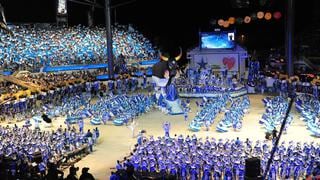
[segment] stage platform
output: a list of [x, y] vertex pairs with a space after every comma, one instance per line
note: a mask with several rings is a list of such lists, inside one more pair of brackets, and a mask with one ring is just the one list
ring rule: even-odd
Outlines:
[[[247, 138], [254, 140], [265, 140], [265, 130], [258, 122], [265, 110], [263, 106], [262, 99], [266, 96], [260, 95], [249, 95], [251, 103], [249, 113], [244, 116], [242, 129], [238, 132], [232, 131], [225, 133], [220, 133], [216, 132], [216, 126], [223, 116], [223, 114], [219, 114], [214, 123], [207, 132], [202, 128], [200, 132], [194, 133], [188, 130], [188, 127], [190, 120], [194, 118], [197, 111], [197, 107], [195, 103], [196, 99], [191, 99], [191, 108], [192, 112], [189, 115], [189, 120], [185, 122], [183, 115], [172, 116], [166, 115], [157, 109], [155, 109], [148, 113], [144, 114], [136, 119], [137, 125], [135, 133], [136, 135], [139, 130], [146, 130], [146, 137], [152, 135], [156, 137], [165, 135], [161, 125], [168, 120], [171, 124], [170, 136], [182, 134], [185, 136], [195, 134], [199, 137], [205, 138], [206, 136], [213, 137], [217, 139], [222, 138], [232, 139], [238, 137], [243, 141]], [[90, 124], [90, 119], [85, 119], [85, 133], [88, 129], [99, 128], [101, 137], [98, 142], [98, 145], [94, 147], [94, 152], [90, 154], [77, 163], [76, 166], [83, 167], [90, 167], [90, 171], [97, 179], [101, 180], [108, 179], [116, 164], [116, 160], [122, 160], [124, 156], [128, 156], [137, 140], [136, 138], [132, 138], [132, 134], [128, 126], [115, 126], [110, 122], [106, 125], [94, 126]], [[312, 137], [307, 129], [304, 122], [298, 116], [294, 106], [293, 107], [294, 120], [287, 133], [283, 135], [281, 141], [310, 142], [312, 141], [319, 142], [319, 138]], [[56, 129], [61, 125], [65, 127], [63, 121], [66, 117], [60, 117], [53, 120], [53, 128]], [[44, 128], [42, 124], [40, 127], [46, 130], [50, 130], [50, 128]], [[66, 170], [64, 174], [68, 174], [68, 170]], [[78, 124], [74, 126], [78, 129]], [[19, 125], [24, 124], [21, 121]], [[78, 176], [81, 174], [79, 171]]]

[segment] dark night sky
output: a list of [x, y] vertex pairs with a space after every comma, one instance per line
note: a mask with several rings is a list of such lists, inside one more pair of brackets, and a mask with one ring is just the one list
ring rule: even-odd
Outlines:
[[[243, 9], [236, 9], [231, 7], [230, 0], [137, 0], [129, 5], [116, 8], [116, 11], [112, 10], [112, 19], [115, 23], [115, 19], [121, 24], [132, 24], [155, 43], [161, 46], [168, 46], [172, 47], [179, 46], [186, 48], [195, 47], [198, 43], [198, 32], [200, 28], [203, 31], [211, 31], [215, 28], [209, 24], [210, 19], [227, 18], [230, 16], [239, 17], [243, 17], [259, 10], [280, 10], [284, 15], [285, 9], [285, 5], [284, 0], [272, 0], [272, 7], [262, 7], [258, 5], [252, 5], [252, 7]], [[0, 0], [5, 9], [6, 16], [8, 22], [55, 22], [55, 0]], [[273, 20], [269, 22], [264, 20], [246, 24], [234, 26], [239, 34], [243, 34], [247, 37], [246, 45], [248, 49], [259, 48], [268, 48], [283, 45], [284, 39], [284, 17], [278, 21]], [[309, 1], [297, 1], [296, 7], [296, 31], [299, 32], [311, 21], [312, 11], [308, 10], [313, 7], [312, 2], [317, 0], [311, 0]], [[87, 7], [69, 2], [68, 6], [69, 20], [70, 24], [86, 24], [86, 13]], [[104, 24], [104, 13], [103, 9], [97, 9], [95, 15], [95, 20], [97, 24]], [[116, 4], [126, 2], [126, 0], [111, 0], [111, 4]], [[104, 5], [104, 0], [97, 0], [100, 4]]]

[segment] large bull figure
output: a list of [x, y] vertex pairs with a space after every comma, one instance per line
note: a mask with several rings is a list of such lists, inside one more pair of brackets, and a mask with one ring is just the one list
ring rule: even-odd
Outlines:
[[159, 100], [161, 96], [166, 99], [166, 108], [168, 108], [169, 112], [169, 114], [181, 114], [183, 113], [176, 89], [173, 83], [175, 77], [179, 76], [179, 67], [177, 61], [181, 60], [182, 55], [182, 51], [180, 47], [180, 52], [178, 56], [174, 57], [167, 57], [163, 55], [160, 52], [160, 61], [154, 65], [153, 64], [152, 71], [152, 79], [156, 86], [155, 88], [156, 94], [156, 98]]
[[0, 29], [4, 30], [5, 32], [11, 35], [13, 35], [13, 33], [7, 26], [6, 17], [5, 19], [4, 9], [2, 5], [0, 3], [0, 17], [1, 15], [2, 19], [0, 19]]
[[164, 89], [171, 84], [175, 76], [179, 75], [178, 70], [179, 72], [177, 61], [179, 61], [180, 60], [182, 56], [182, 51], [180, 47], [180, 52], [178, 56], [174, 57], [167, 57], [163, 55], [160, 52], [160, 61], [152, 66], [152, 78], [158, 90], [159, 88], [162, 90], [162, 94], [165, 94]]

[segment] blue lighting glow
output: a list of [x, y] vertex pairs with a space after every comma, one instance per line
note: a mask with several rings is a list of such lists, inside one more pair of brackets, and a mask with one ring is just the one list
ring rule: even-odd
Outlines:
[[214, 32], [210, 33], [201, 33], [201, 48], [208, 49], [230, 49], [234, 48], [235, 45], [234, 38], [235, 37], [234, 32]]

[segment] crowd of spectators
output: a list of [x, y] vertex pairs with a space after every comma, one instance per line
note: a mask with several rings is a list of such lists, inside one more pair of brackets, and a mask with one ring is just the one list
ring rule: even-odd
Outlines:
[[88, 153], [88, 147], [93, 136], [91, 134], [80, 132], [74, 127], [64, 129], [60, 126], [57, 130], [47, 131], [41, 131], [39, 128], [34, 130], [27, 127], [19, 127], [15, 125], [14, 127], [6, 127], [0, 126], [1, 141], [0, 146], [0, 169], [1, 179], [43, 179], [55, 173], [58, 177], [58, 173], [63, 176], [63, 171], [58, 171], [58, 167], [63, 165], [67, 166], [73, 163], [84, 155]]
[[[125, 92], [135, 91], [138, 87], [144, 89], [151, 86], [146, 76], [141, 77], [140, 79], [136, 77], [128, 75], [119, 75], [118, 78], [113, 81], [109, 81], [105, 83], [96, 80], [96, 76], [104, 72], [99, 70], [95, 71], [79, 71], [55, 73], [21, 73], [15, 76], [22, 83], [30, 85], [31, 95], [22, 94], [17, 96], [15, 94], [11, 94], [0, 100], [0, 110], [2, 113], [0, 117], [7, 117], [4, 119], [20, 116], [32, 116], [39, 108], [41, 109], [42, 105], [48, 104], [56, 106], [60, 104], [62, 100], [71, 96], [80, 95], [84, 92], [88, 92], [95, 96], [98, 93], [102, 94], [108, 91], [121, 94]], [[14, 92], [5, 84], [1, 84], [0, 88], [5, 93]]]
[[[79, 73], [61, 75], [57, 74], [53, 74], [49, 75], [47, 81], [42, 81], [41, 75], [31, 75], [23, 78], [21, 78], [27, 82], [37, 82], [45, 87], [39, 92], [31, 92], [31, 95], [26, 97], [21, 98], [21, 95], [19, 100], [11, 99], [7, 99], [10, 101], [0, 101], [0, 117], [10, 121], [11, 120], [19, 120], [20, 115], [23, 120], [26, 117], [30, 117], [34, 116], [36, 111], [42, 110], [42, 105], [50, 104], [51, 105], [56, 105], [60, 104], [62, 100], [72, 96], [81, 95], [82, 92], [86, 91], [86, 83], [80, 81], [81, 79], [73, 81], [70, 83], [63, 81], [59, 78], [65, 78], [66, 81], [69, 78], [82, 78], [86, 80], [86, 82], [95, 76], [90, 76], [91, 73], [87, 72], [77, 72]], [[42, 85], [41, 83], [46, 83]]]
[[20, 86], [7, 81], [0, 81], [0, 97], [3, 94], [11, 93], [12, 94], [16, 93], [21, 90], [24, 90], [24, 88]]
[[[95, 27], [91, 28], [82, 26], [66, 27], [59, 27], [52, 25], [48, 25], [39, 27], [36, 25], [13, 25], [9, 26], [14, 35], [5, 34], [4, 32], [0, 32], [1, 37], [0, 46], [0, 67], [5, 70], [30, 69], [39, 69], [45, 65], [54, 66], [74, 64], [88, 64], [105, 62], [107, 57], [106, 42], [106, 35], [105, 28], [101, 27]], [[149, 40], [131, 26], [116, 25], [112, 27], [113, 35], [113, 52], [116, 58], [122, 55], [126, 61], [135, 60], [148, 60], [154, 58], [156, 54], [154, 48]]]
[[26, 82], [30, 82], [39, 86], [46, 87], [50, 88], [61, 87], [65, 86], [67, 81], [82, 80], [86, 82], [89, 81], [93, 81], [98, 73], [97, 71], [92, 72], [88, 71], [74, 71], [76, 72], [68, 73], [45, 73], [25, 74], [17, 78], [19, 79]]

